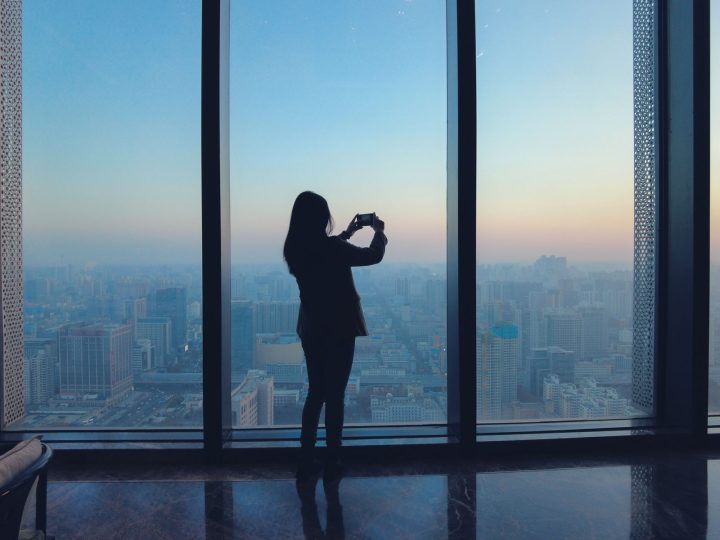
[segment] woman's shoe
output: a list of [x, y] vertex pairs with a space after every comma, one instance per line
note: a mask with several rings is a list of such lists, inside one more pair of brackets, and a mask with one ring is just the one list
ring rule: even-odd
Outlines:
[[326, 461], [323, 474], [323, 478], [324, 482], [331, 482], [339, 479], [343, 476], [345, 469], [343, 462], [338, 458], [332, 458]]
[[301, 460], [298, 464], [296, 471], [296, 478], [298, 482], [304, 482], [310, 480], [319, 475], [323, 468], [322, 464], [318, 460], [312, 459], [307, 460]]

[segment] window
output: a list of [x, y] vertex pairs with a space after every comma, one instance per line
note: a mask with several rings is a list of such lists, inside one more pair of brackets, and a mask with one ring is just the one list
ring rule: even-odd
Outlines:
[[709, 350], [709, 413], [714, 414], [720, 413], [720, 250], [719, 243], [720, 214], [718, 184], [719, 180], [720, 152], [718, 134], [718, 123], [720, 119], [718, 112], [720, 85], [718, 78], [720, 71], [717, 67], [720, 53], [718, 38], [718, 32], [720, 28], [720, 12], [716, 9], [717, 4], [712, 1], [711, 6], [710, 33], [711, 41], [711, 64], [710, 68], [711, 84], [711, 97], [710, 110], [711, 128], [710, 153], [711, 211], [710, 234], [711, 238], [710, 251], [710, 314], [709, 329], [710, 333]]
[[[235, 427], [297, 425], [308, 387], [302, 348], [295, 333], [299, 303], [297, 286], [282, 260], [282, 248], [294, 199], [301, 191], [312, 190], [326, 197], [335, 220], [334, 235], [342, 231], [356, 213], [375, 212], [386, 221], [389, 241], [385, 258], [380, 265], [353, 269], [370, 336], [357, 338], [354, 362], [346, 394], [346, 423], [374, 424], [445, 423], [447, 414], [446, 349], [446, 126], [446, 56], [445, 7], [443, 2], [334, 2], [284, 1], [265, 3], [238, 1], [231, 5], [231, 128], [232, 318], [233, 412], [257, 400], [257, 419], [252, 404], [247, 417], [236, 416]], [[366, 246], [372, 237], [368, 228], [355, 234], [351, 242]]]
[[[205, 410], [204, 444], [219, 449], [231, 418], [235, 427], [297, 426], [308, 383], [295, 330], [299, 293], [282, 260], [282, 245], [294, 196], [308, 188], [328, 198], [338, 233], [357, 212], [375, 211], [385, 219], [390, 242], [383, 264], [354, 270], [371, 336], [359, 339], [346, 400], [347, 424], [436, 424], [435, 428], [377, 431], [449, 436], [469, 445], [474, 405], [480, 423], [646, 418], [634, 425], [689, 426], [697, 372], [682, 362], [684, 352], [697, 345], [695, 309], [702, 279], [693, 279], [689, 296], [682, 278], [708, 269], [690, 221], [699, 219], [691, 156], [704, 152], [701, 121], [691, 112], [703, 109], [704, 27], [691, 25], [706, 4], [659, 4], [652, 0], [612, 0], [601, 4], [560, 0], [547, 6], [528, 0], [465, 3], [419, 2], [253, 2], [229, 1], [159, 0], [148, 5], [2, 0], [2, 28], [0, 205], [3, 428], [38, 431], [144, 430], [187, 428], [197, 438]], [[210, 285], [226, 286], [225, 225], [205, 207], [204, 217], [222, 241], [201, 246], [201, 197], [224, 185], [210, 165], [201, 170], [201, 131], [212, 140], [203, 155], [223, 159], [226, 125], [230, 125], [232, 247], [230, 329], [223, 328], [226, 306]], [[475, 189], [455, 168], [457, 118], [474, 120], [464, 72], [452, 59], [456, 45], [469, 52], [466, 28], [477, 40], [477, 200], [455, 205], [456, 179]], [[717, 412], [717, 263], [713, 233], [710, 306], [710, 412]], [[201, 83], [213, 88], [215, 47], [230, 27], [229, 63], [222, 49], [219, 73], [231, 75], [229, 117], [214, 118], [215, 104], [225, 111], [225, 91], [200, 93]], [[476, 233], [476, 313], [457, 298], [473, 300], [472, 285], [455, 263], [474, 248], [466, 232]], [[209, 291], [207, 334], [214, 339], [202, 340], [203, 283]], [[656, 321], [664, 378], [655, 386]], [[459, 375], [477, 368], [475, 394]], [[477, 213], [477, 230], [454, 228]], [[295, 437], [292, 429], [257, 435], [263, 437]], [[203, 402], [203, 383], [221, 400]], [[457, 9], [464, 24], [445, 30]], [[370, 235], [365, 229], [352, 240], [366, 246]], [[459, 172], [473, 169], [463, 150]], [[656, 318], [656, 288], [665, 309]], [[231, 337], [230, 359], [219, 353]]]
[[200, 207], [200, 1], [170, 0], [149, 3], [115, 2], [111, 4], [73, 1], [59, 3], [35, 0], [23, 4], [22, 68], [24, 327], [24, 412], [11, 427], [22, 429], [172, 428], [202, 426], [202, 357]]
[[598, 3], [562, 1], [549, 4], [519, 0], [499, 3], [476, 0], [477, 76], [477, 416], [478, 422], [522, 421], [635, 417], [653, 413], [655, 225], [654, 125], [654, 3], [620, 0]]

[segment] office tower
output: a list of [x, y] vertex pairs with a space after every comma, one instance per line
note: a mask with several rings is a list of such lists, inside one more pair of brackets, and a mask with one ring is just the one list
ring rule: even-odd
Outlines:
[[25, 395], [26, 403], [34, 405], [45, 404], [53, 394], [52, 390], [53, 386], [55, 365], [55, 360], [54, 356], [50, 356], [45, 350], [38, 350], [36, 354], [30, 357], [25, 357], [24, 361]]
[[133, 339], [131, 325], [111, 325], [78, 323], [61, 327], [58, 332], [58, 351], [60, 366], [60, 392], [61, 396], [83, 399], [114, 401], [124, 396], [132, 389], [131, 351]]
[[542, 398], [544, 402], [551, 404], [549, 408], [555, 413], [559, 413], [560, 408], [561, 390], [561, 384], [558, 376], [554, 374], [550, 373], [543, 376], [541, 389], [542, 393]]
[[245, 290], [246, 286], [245, 281], [245, 276], [241, 275], [231, 279], [231, 299], [238, 299], [242, 298], [245, 294]]
[[632, 316], [632, 300], [633, 296], [632, 285], [632, 281], [612, 281], [601, 292], [601, 302], [608, 312], [611, 317], [622, 320], [629, 320]]
[[134, 374], [154, 368], [154, 348], [150, 339], [140, 339], [132, 346], [131, 357], [132, 370]]
[[269, 426], [273, 425], [274, 404], [274, 381], [273, 377], [267, 375], [266, 372], [259, 370], [250, 370], [247, 375], [247, 379], [251, 381], [257, 389], [257, 425], [262, 426]]
[[255, 331], [258, 333], [292, 333], [296, 332], [299, 309], [299, 302], [286, 302], [274, 301], [272, 302], [259, 302], [255, 305], [256, 315], [255, 313], [256, 326]]
[[23, 280], [22, 245], [22, 12], [22, 2], [18, 0], [4, 1], [0, 13], [0, 57], [0, 188], [2, 192], [0, 199], [0, 278], [0, 353], [2, 396], [0, 400], [0, 425], [7, 425], [22, 418], [25, 413], [24, 395], [23, 336]]
[[133, 324], [136, 325], [138, 319], [147, 317], [147, 303], [146, 298], [136, 298], [132, 299], [128, 299], [124, 301], [124, 320]]
[[519, 368], [520, 376], [520, 383], [528, 390], [532, 387], [531, 374], [531, 367], [528, 362], [532, 350], [541, 347], [545, 346], [546, 339], [545, 318], [541, 310], [527, 308], [521, 311], [520, 316], [521, 323], [520, 328], [521, 343], [520, 344], [520, 364]]
[[410, 279], [407, 277], [397, 278], [395, 284], [395, 294], [400, 298], [403, 305], [408, 305], [410, 301]]
[[24, 345], [26, 401], [34, 404], [46, 402], [48, 398], [52, 397], [59, 392], [58, 381], [57, 338], [25, 338]]
[[600, 307], [583, 307], [578, 309], [582, 323], [580, 358], [584, 360], [590, 360], [604, 356], [607, 352], [608, 344], [608, 322], [606, 310]]
[[154, 351], [155, 367], [164, 367], [168, 365], [172, 357], [171, 336], [171, 323], [169, 318], [163, 317], [147, 317], [138, 319], [135, 329], [135, 337], [138, 341], [146, 339], [150, 341]]
[[518, 328], [515, 324], [506, 323], [496, 325], [478, 332], [476, 346], [477, 377], [476, 381], [477, 403], [477, 418], [490, 420], [501, 418], [503, 407], [510, 404], [517, 399], [518, 334]]
[[433, 312], [441, 310], [446, 305], [447, 291], [447, 284], [445, 280], [437, 279], [427, 279], [425, 286], [425, 293], [426, 307], [428, 311]]
[[268, 376], [266, 372], [259, 370], [249, 370], [242, 382], [231, 392], [232, 427], [249, 426], [268, 426], [273, 425], [274, 404], [274, 382], [272, 376]]
[[233, 373], [243, 373], [254, 367], [256, 324], [256, 307], [252, 302], [246, 301], [232, 301], [231, 306], [231, 364]]
[[549, 346], [556, 346], [573, 352], [579, 355], [581, 348], [582, 320], [576, 313], [569, 311], [557, 311], [546, 314], [546, 344]]
[[539, 397], [543, 394], [543, 379], [549, 374], [553, 374], [558, 378], [559, 384], [570, 383], [574, 383], [575, 373], [575, 367], [577, 360], [576, 353], [557, 347], [552, 346], [532, 349], [527, 361], [530, 371], [530, 389], [533, 394]]
[[558, 295], [558, 306], [562, 309], [573, 309], [579, 304], [580, 294], [576, 287], [575, 279], [558, 279], [557, 297]]
[[187, 310], [186, 289], [183, 287], [173, 287], [169, 288], [159, 289], [155, 292], [154, 317], [167, 317], [171, 322], [171, 346], [174, 353], [183, 348], [187, 341]]

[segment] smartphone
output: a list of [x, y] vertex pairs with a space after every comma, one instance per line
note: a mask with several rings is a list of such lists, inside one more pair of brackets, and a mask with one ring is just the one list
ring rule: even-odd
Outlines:
[[373, 223], [375, 214], [373, 213], [366, 213], [364, 214], [358, 214], [357, 217], [357, 223], [361, 226], [371, 226]]

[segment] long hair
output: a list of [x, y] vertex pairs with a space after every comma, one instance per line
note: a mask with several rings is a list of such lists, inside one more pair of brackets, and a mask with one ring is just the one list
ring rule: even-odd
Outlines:
[[316, 256], [315, 249], [320, 243], [332, 230], [334, 224], [327, 201], [321, 196], [311, 191], [304, 191], [297, 196], [292, 209], [288, 232], [285, 240], [283, 252], [284, 258], [288, 266], [290, 273], [294, 275], [305, 266], [307, 262]]

